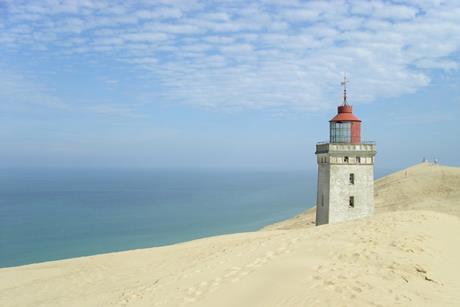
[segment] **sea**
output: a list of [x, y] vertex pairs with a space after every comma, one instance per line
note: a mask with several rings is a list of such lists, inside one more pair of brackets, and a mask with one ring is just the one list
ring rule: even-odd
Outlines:
[[300, 170], [163, 170], [154, 169], [118, 170], [113, 169], [83, 170], [79, 169], [43, 170], [15, 170], [0, 171], [0, 268], [112, 252], [166, 245], [210, 236], [257, 230], [264, 226], [293, 216], [313, 206], [315, 202], [316, 184], [316, 171]]

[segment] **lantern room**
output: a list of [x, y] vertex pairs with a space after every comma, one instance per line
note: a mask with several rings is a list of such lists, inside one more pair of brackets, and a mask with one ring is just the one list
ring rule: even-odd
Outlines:
[[338, 113], [335, 117], [330, 120], [330, 143], [340, 143], [357, 144], [361, 143], [361, 121], [353, 114], [352, 110], [352, 106], [347, 103], [347, 85], [348, 81], [344, 75], [344, 79], [341, 83], [344, 89], [343, 96], [343, 104], [338, 107]]
[[361, 141], [361, 122], [352, 112], [352, 106], [348, 105], [345, 100], [343, 105], [338, 107], [338, 113], [335, 117], [330, 120], [330, 143], [342, 143], [359, 144]]

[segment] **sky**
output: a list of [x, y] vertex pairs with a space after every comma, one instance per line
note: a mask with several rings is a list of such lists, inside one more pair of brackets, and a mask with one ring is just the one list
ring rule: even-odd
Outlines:
[[460, 127], [457, 120], [460, 116], [460, 1], [300, 1], [278, 0], [240, 1], [159, 0], [155, 1], [57, 0], [24, 1], [18, 0], [0, 0], [0, 167], [37, 168], [97, 167], [176, 168], [213, 168], [316, 169], [315, 144], [328, 139], [329, 123], [341, 101], [342, 90], [340, 83], [345, 73], [348, 79], [348, 100], [363, 123], [363, 139], [377, 142], [376, 169], [398, 169], [420, 162], [422, 158], [437, 159], [443, 164], [460, 166]]

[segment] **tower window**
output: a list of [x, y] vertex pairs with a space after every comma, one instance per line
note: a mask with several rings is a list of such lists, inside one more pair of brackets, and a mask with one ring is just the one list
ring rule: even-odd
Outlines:
[[347, 156], [344, 157], [344, 162], [347, 163], [349, 162], [349, 157]]
[[361, 163], [361, 157], [356, 157], [356, 161], [357, 163]]
[[354, 208], [354, 196], [350, 196], [349, 199], [349, 207]]
[[349, 176], [349, 183], [352, 185], [354, 185], [355, 181], [355, 178], [354, 173], [350, 173]]

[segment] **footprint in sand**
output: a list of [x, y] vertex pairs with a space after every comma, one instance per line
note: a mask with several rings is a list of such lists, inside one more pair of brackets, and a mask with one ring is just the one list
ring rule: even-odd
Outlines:
[[352, 287], [352, 290], [356, 292], [361, 293], [362, 291], [362, 289], [358, 287], [354, 287], [356, 286]]
[[237, 272], [231, 271], [229, 272], [224, 275], [224, 278], [228, 278], [235, 274]]
[[203, 292], [202, 290], [198, 290], [194, 287], [189, 287], [187, 291], [187, 295], [184, 298], [184, 304], [186, 303], [190, 303], [196, 301], [197, 298], [203, 294]]
[[326, 286], [334, 286], [334, 282], [333, 282], [329, 280], [325, 280], [324, 282], [323, 280], [323, 285]]
[[250, 269], [254, 267], [256, 265], [252, 262], [247, 264], [246, 263], [245, 267]]

